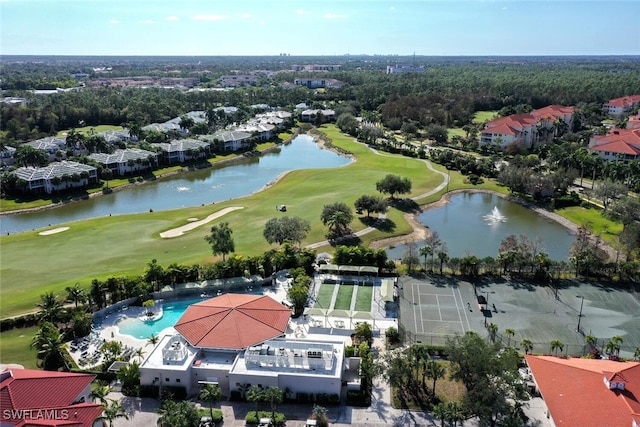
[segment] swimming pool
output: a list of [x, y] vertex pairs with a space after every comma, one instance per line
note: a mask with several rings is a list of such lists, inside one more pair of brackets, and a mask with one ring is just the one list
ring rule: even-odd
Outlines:
[[138, 318], [127, 318], [120, 320], [117, 324], [120, 333], [132, 336], [141, 339], [148, 339], [151, 335], [159, 333], [166, 328], [173, 327], [188, 307], [190, 305], [207, 299], [209, 298], [198, 298], [184, 301], [172, 302], [162, 304], [163, 315], [159, 319], [151, 321], [142, 320]]
[[[135, 338], [147, 340], [152, 335], [156, 335], [166, 328], [173, 327], [189, 306], [190, 305], [212, 298], [212, 296], [208, 296], [184, 300], [167, 302], [161, 305], [163, 313], [161, 318], [152, 321], [142, 320], [136, 317], [125, 318], [117, 322], [117, 326], [121, 334], [129, 335]], [[244, 292], [256, 295], [261, 295], [265, 294], [260, 290], [256, 291]]]

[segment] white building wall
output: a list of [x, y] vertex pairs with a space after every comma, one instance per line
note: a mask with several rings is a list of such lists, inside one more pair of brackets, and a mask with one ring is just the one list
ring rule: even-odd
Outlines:
[[230, 396], [230, 388], [229, 373], [228, 369], [215, 369], [203, 367], [191, 367], [191, 379], [192, 389], [189, 391], [194, 394], [200, 391], [201, 386], [198, 381], [207, 381], [210, 379], [215, 378], [217, 381], [223, 396]]

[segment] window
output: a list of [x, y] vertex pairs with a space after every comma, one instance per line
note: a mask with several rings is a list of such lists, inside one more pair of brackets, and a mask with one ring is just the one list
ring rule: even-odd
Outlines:
[[179, 379], [178, 377], [176, 380], [177, 383], [180, 383], [181, 381], [180, 377]]
[[170, 382], [170, 378], [165, 378], [165, 382]]

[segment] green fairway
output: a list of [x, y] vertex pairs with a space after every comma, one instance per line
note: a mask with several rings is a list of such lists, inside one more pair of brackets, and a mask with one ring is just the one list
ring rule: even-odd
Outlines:
[[[119, 131], [125, 129], [121, 126], [113, 125], [100, 125], [96, 126], [87, 126], [74, 129], [78, 133], [87, 136], [92, 132], [99, 133], [111, 130], [115, 131]], [[58, 132], [57, 136], [60, 137], [66, 136], [70, 130], [70, 129], [66, 130], [62, 130]]]
[[[304, 244], [325, 240], [326, 229], [319, 220], [323, 205], [341, 200], [352, 206], [356, 198], [363, 194], [376, 194], [375, 183], [389, 173], [397, 173], [412, 180], [414, 195], [423, 193], [442, 182], [442, 177], [429, 171], [422, 161], [401, 156], [373, 154], [367, 147], [340, 133], [334, 125], [322, 128], [337, 146], [353, 153], [358, 160], [345, 167], [327, 170], [301, 170], [290, 172], [275, 185], [253, 195], [220, 203], [176, 210], [98, 218], [66, 224], [70, 230], [42, 237], [35, 231], [0, 237], [2, 249], [2, 299], [0, 307], [3, 317], [30, 311], [42, 293], [52, 291], [62, 294], [65, 287], [79, 283], [87, 288], [93, 278], [105, 279], [111, 276], [141, 274], [148, 262], [155, 257], [161, 265], [207, 263], [213, 261], [208, 244], [204, 240], [212, 224], [222, 221], [230, 222], [236, 246], [236, 253], [246, 255], [259, 254], [270, 248], [261, 233], [267, 220], [274, 216], [273, 207], [274, 201], [287, 205], [289, 215], [299, 216], [310, 221], [312, 228]], [[186, 224], [189, 217], [203, 218], [228, 206], [240, 206], [244, 208], [228, 214], [218, 220], [173, 239], [161, 239], [158, 233]], [[394, 223], [394, 228], [386, 232], [379, 231], [363, 237], [363, 243], [367, 244], [370, 240], [395, 234], [400, 230], [408, 230], [408, 226], [400, 213], [391, 209], [388, 216]], [[356, 218], [351, 225], [354, 231], [365, 228], [365, 224]]]
[[360, 286], [357, 293], [356, 297], [355, 310], [358, 311], [364, 311], [368, 312], [371, 311], [372, 298], [373, 292], [373, 286]]
[[18, 363], [29, 369], [37, 369], [37, 351], [31, 347], [32, 340], [38, 330], [37, 326], [15, 329], [0, 333], [0, 363]]
[[492, 120], [498, 117], [498, 111], [494, 110], [489, 110], [491, 111], [480, 111], [476, 112], [474, 116], [473, 123], [478, 124], [482, 124], [483, 122]]

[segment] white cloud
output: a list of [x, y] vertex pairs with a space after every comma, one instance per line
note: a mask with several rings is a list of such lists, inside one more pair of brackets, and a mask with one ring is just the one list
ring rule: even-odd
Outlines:
[[509, 9], [505, 6], [506, 7], [502, 7], [502, 10], [505, 11]]
[[227, 16], [223, 15], [211, 14], [205, 14], [201, 15], [197, 15], [193, 17], [193, 20], [200, 21], [221, 21], [227, 19]]
[[167, 21], [178, 21], [179, 19], [178, 17], [174, 16], [169, 16], [164, 19]]
[[243, 19], [250, 19], [254, 16], [249, 13], [242, 13], [244, 14], [240, 14], [239, 17]]
[[395, 6], [390, 6], [389, 9], [391, 11], [395, 11]]
[[259, 23], [257, 24], [262, 25], [266, 25], [266, 21], [262, 20], [261, 20], [257, 22]]
[[149, 19], [141, 21], [140, 20], [141, 23], [146, 24], [154, 24], [154, 21]]
[[120, 22], [120, 21], [115, 19], [111, 19], [110, 21], [109, 19], [109, 24], [119, 24]]
[[295, 13], [298, 15], [304, 15], [308, 13], [308, 12], [305, 11], [301, 9], [297, 9]]
[[325, 20], [326, 19], [342, 19], [346, 18], [346, 15], [328, 13], [324, 15]]

